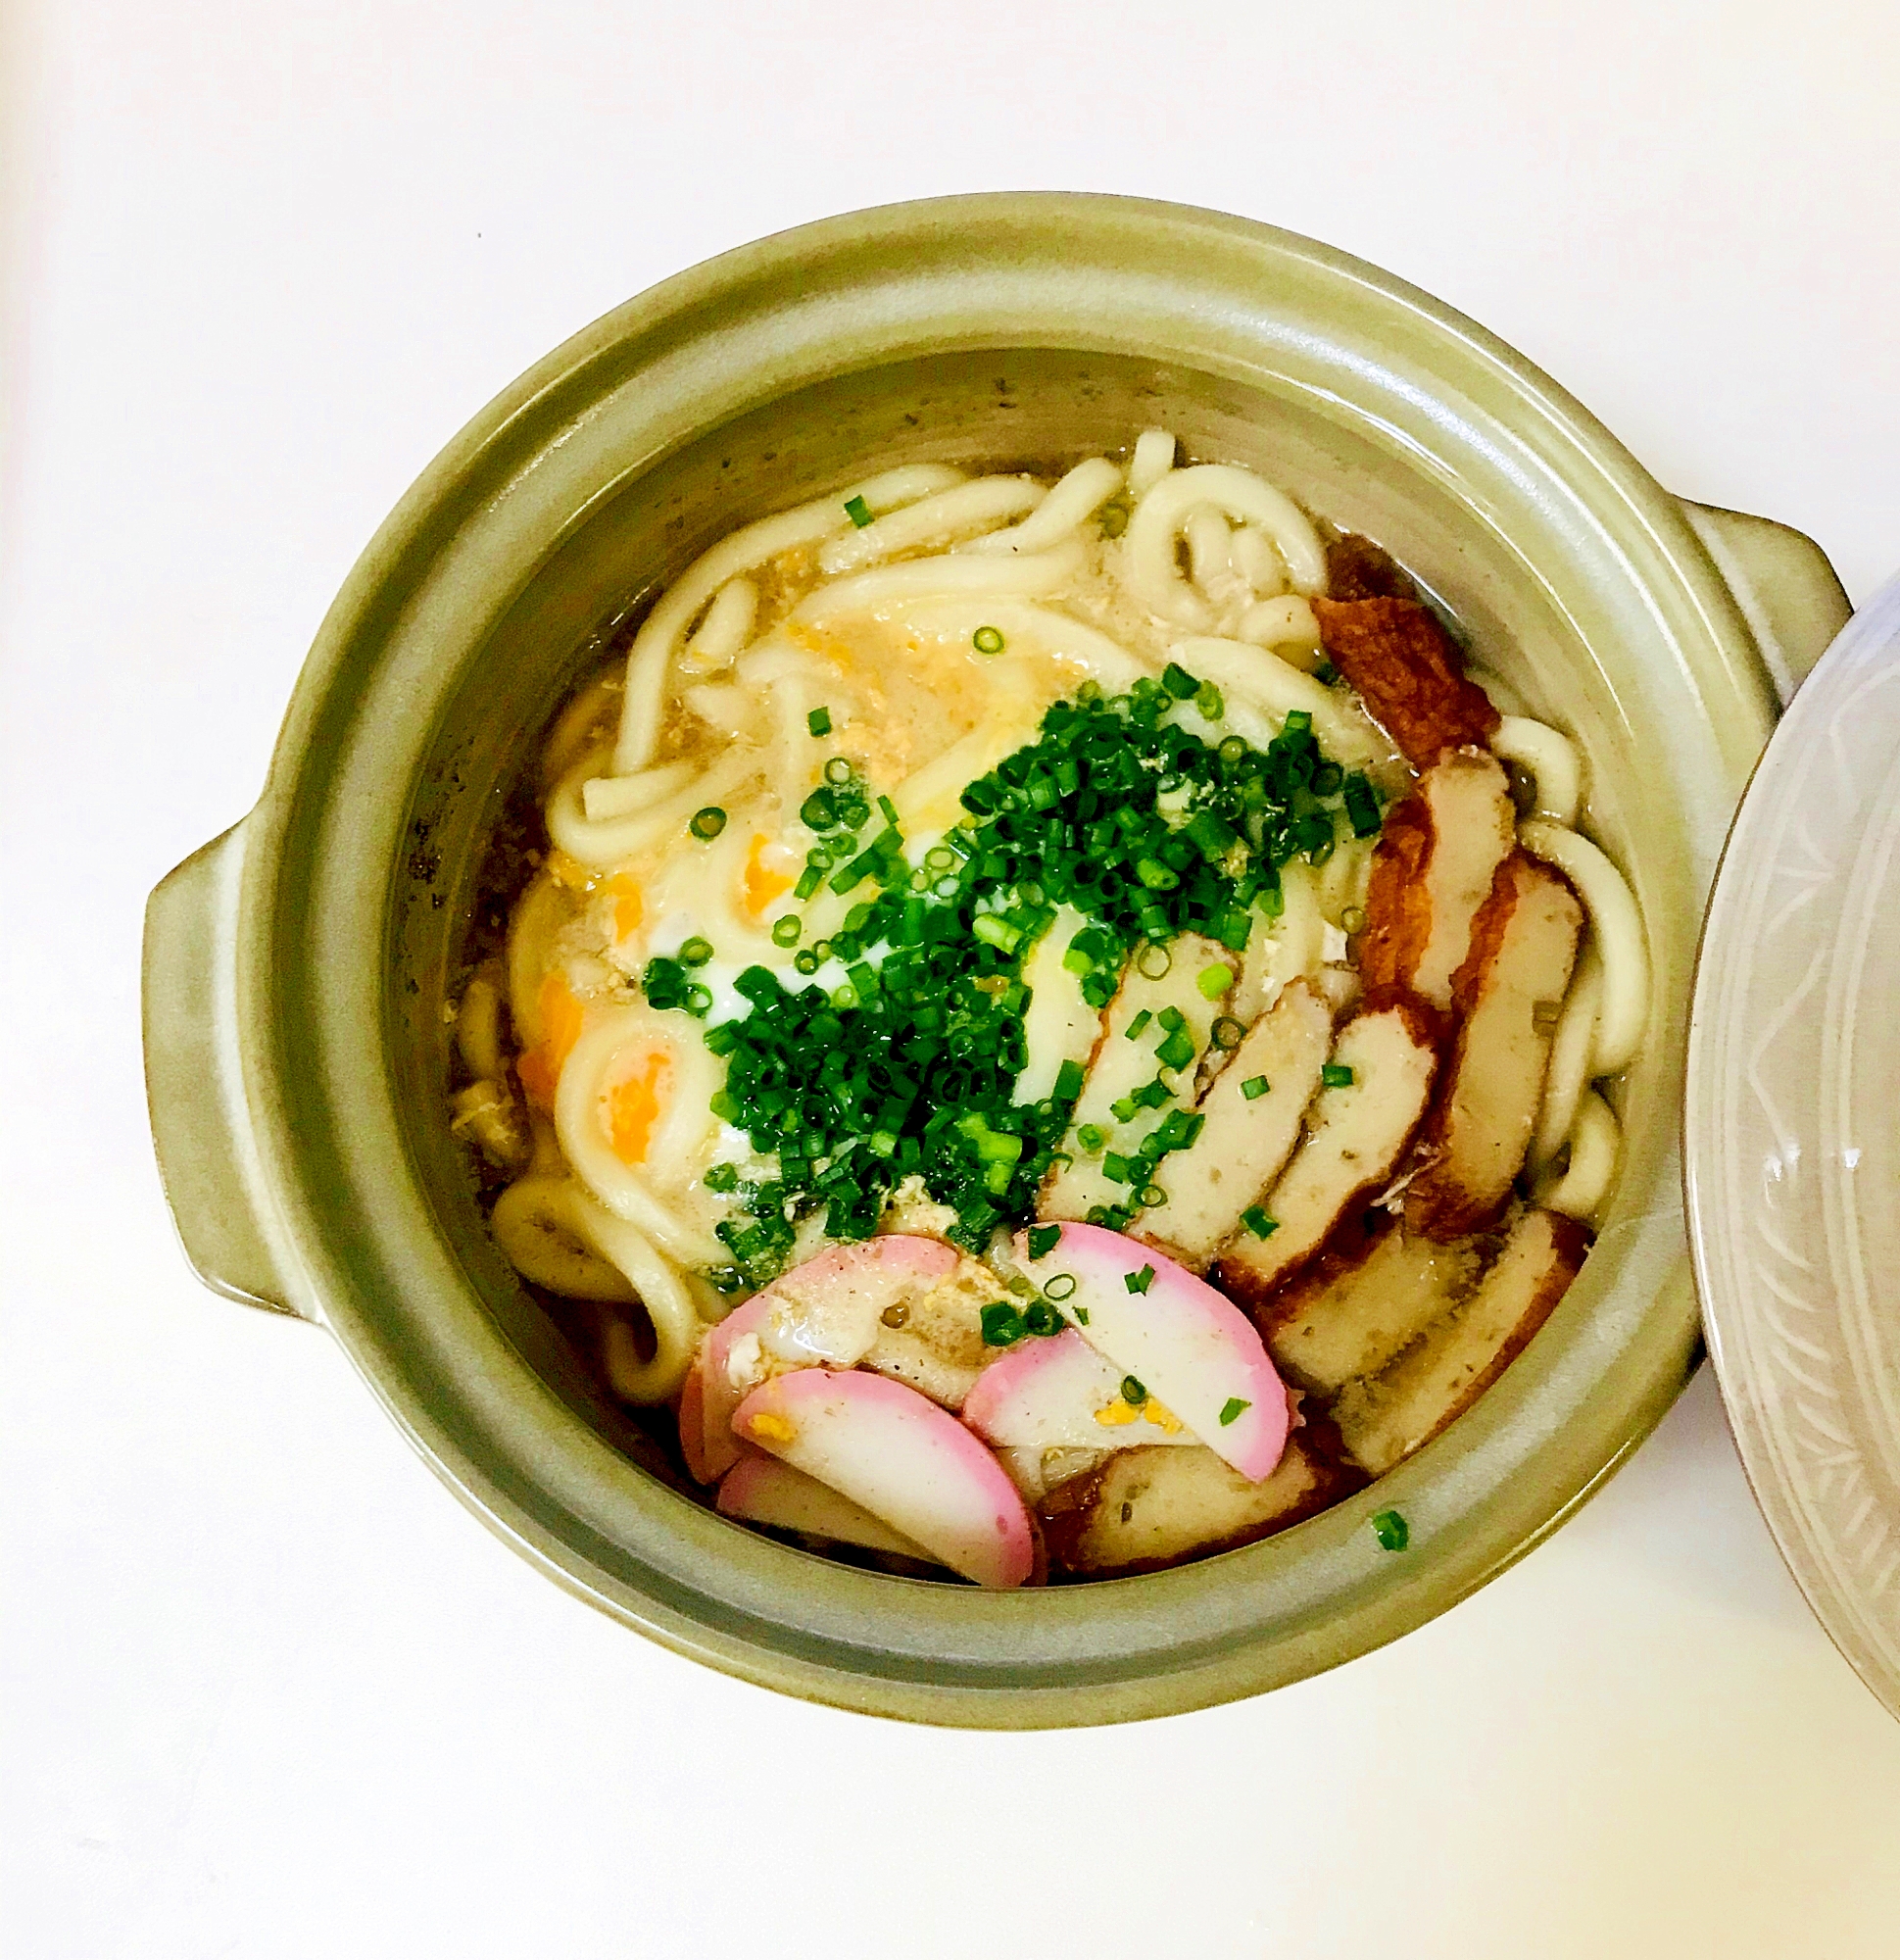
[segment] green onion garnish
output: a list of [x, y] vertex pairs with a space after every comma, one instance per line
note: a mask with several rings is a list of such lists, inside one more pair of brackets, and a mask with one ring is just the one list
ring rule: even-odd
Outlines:
[[1382, 1549], [1390, 1552], [1404, 1551], [1409, 1544], [1409, 1526], [1402, 1514], [1392, 1508], [1376, 1513], [1370, 1522], [1375, 1537]]
[[865, 499], [860, 495], [855, 495], [845, 502], [844, 509], [854, 527], [862, 528], [873, 522], [873, 514]]
[[1086, 1326], [1090, 1325], [1090, 1314], [1088, 1308], [1078, 1306], [1073, 1310], [1075, 1320], [1081, 1325]]
[[1224, 714], [1224, 698], [1219, 688], [1212, 681], [1201, 684], [1194, 694], [1194, 704], [1197, 711], [1206, 719], [1211, 721], [1221, 719]]
[[1003, 634], [994, 626], [986, 625], [977, 628], [972, 637], [973, 648], [979, 653], [988, 656], [999, 655], [1004, 649], [1005, 643]]
[[1037, 1298], [1023, 1308], [1023, 1317], [1029, 1332], [1040, 1337], [1052, 1336], [1061, 1332], [1064, 1324], [1058, 1311], [1044, 1298]]
[[1132, 1295], [1145, 1295], [1148, 1290], [1155, 1275], [1155, 1268], [1150, 1264], [1146, 1264], [1138, 1272], [1132, 1272], [1125, 1275], [1125, 1288]]
[[802, 923], [796, 915], [788, 914], [782, 916], [773, 923], [770, 933], [774, 944], [782, 948], [789, 948], [798, 944], [802, 931]]
[[1148, 1399], [1147, 1391], [1138, 1378], [1130, 1375], [1123, 1378], [1120, 1391], [1123, 1400], [1131, 1406], [1140, 1407]]
[[807, 724], [810, 735], [814, 737], [823, 737], [832, 731], [832, 722], [828, 708], [822, 706], [811, 710], [807, 716]]
[[1237, 1397], [1230, 1397], [1221, 1409], [1218, 1419], [1221, 1426], [1229, 1426], [1251, 1405], [1250, 1401]]
[[1101, 1150], [1106, 1142], [1107, 1134], [1101, 1127], [1092, 1124], [1083, 1124], [1078, 1127], [1076, 1134], [1077, 1143], [1086, 1153], [1093, 1153]]
[[1061, 1227], [1055, 1224], [1030, 1226], [1027, 1231], [1026, 1242], [1029, 1255], [1032, 1260], [1039, 1260], [1047, 1254], [1059, 1242], [1061, 1235]]
[[1341, 1088], [1352, 1085], [1354, 1081], [1354, 1072], [1351, 1066], [1330, 1062], [1323, 1065], [1321, 1072], [1322, 1086], [1329, 1088]]
[[1242, 1222], [1255, 1237], [1264, 1240], [1278, 1230], [1280, 1222], [1267, 1214], [1262, 1207], [1256, 1204], [1248, 1207], [1242, 1214]]
[[1261, 1073], [1245, 1080], [1241, 1084], [1243, 1097], [1250, 1102], [1270, 1092], [1270, 1081]]
[[712, 958], [714, 950], [710, 943], [704, 938], [696, 936], [688, 939], [679, 949], [678, 958], [684, 965], [697, 968], [706, 964]]
[[1227, 1054], [1239, 1048], [1245, 1035], [1244, 1025], [1233, 1016], [1216, 1017], [1211, 1030], [1212, 1045]]
[[1203, 969], [1197, 977], [1195, 986], [1202, 997], [1210, 1002], [1220, 1000], [1232, 984], [1235, 976], [1232, 968], [1222, 964], [1213, 964]]
[[980, 1317], [983, 1344], [993, 1347], [1007, 1347], [1023, 1339], [1028, 1330], [1023, 1314], [1006, 1300], [984, 1305]]
[[1150, 1009], [1143, 1008], [1132, 1019], [1125, 1031], [1125, 1038], [1132, 1041], [1139, 1039], [1153, 1017]]
[[[1046, 1297], [1053, 1300], [1063, 1300], [1073, 1297], [1077, 1289], [1077, 1282], [1073, 1274], [1059, 1273], [1052, 1276], [1045, 1285], [1043, 1290]], [[1087, 1312], [1078, 1309], [1079, 1317], [1087, 1324]]]
[[717, 837], [724, 829], [728, 820], [726, 811], [721, 807], [709, 806], [699, 809], [690, 820], [688, 828], [693, 836], [702, 840], [709, 840]]

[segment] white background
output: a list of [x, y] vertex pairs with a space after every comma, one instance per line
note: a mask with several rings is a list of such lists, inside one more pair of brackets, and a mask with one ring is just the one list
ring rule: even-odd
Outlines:
[[7, 686], [5, 1202], [5, 1943], [22, 1960], [765, 1951], [777, 1955], [1613, 1956], [1891, 1956], [1900, 1946], [1900, 1736], [1811, 1622], [1754, 1513], [1706, 1375], [1622, 1478], [1561, 1536], [1471, 1601], [1387, 1651], [1266, 1699], [1129, 1730], [1007, 1738], [909, 1730], [784, 1701], [676, 1660], [569, 1599], [486, 1535], [410, 1454], [326, 1337], [200, 1292], [174, 1251], [144, 1131], [135, 1006], [140, 905], [155, 879], [250, 805], [304, 649], [354, 557], [414, 472], [488, 397], [559, 339], [655, 279], [754, 235], [854, 205], [967, 188], [1063, 185], [1222, 206], [1318, 235], [1408, 276], [1495, 328], [1585, 399], [1673, 489], [1784, 518], [1823, 540], [1857, 599], [1900, 564], [1900, 26], [1888, 4], [1454, 6], [868, 0], [508, 5], [489, 0], [96, 0], [14, 16], [5, 99], [4, 641]]

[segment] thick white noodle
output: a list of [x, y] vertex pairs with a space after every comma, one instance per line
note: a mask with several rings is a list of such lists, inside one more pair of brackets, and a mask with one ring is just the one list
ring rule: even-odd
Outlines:
[[[715, 733], [730, 741], [757, 741], [763, 733], [759, 700], [730, 678], [682, 688], [679, 697], [682, 705]], [[647, 770], [636, 776], [602, 778], [603, 781], [637, 783], [655, 771]]]
[[1286, 567], [1269, 534], [1256, 524], [1243, 524], [1233, 532], [1231, 548], [1234, 564], [1256, 598], [1267, 599], [1279, 596], [1287, 591]]
[[496, 1240], [512, 1265], [529, 1281], [570, 1298], [627, 1303], [636, 1298], [635, 1289], [618, 1267], [599, 1250], [592, 1225], [600, 1218], [614, 1222], [570, 1177], [529, 1174], [509, 1187], [498, 1200], [491, 1220]]
[[1276, 649], [1285, 646], [1317, 650], [1322, 642], [1321, 629], [1308, 598], [1297, 594], [1283, 594], [1258, 600], [1242, 613], [1234, 637], [1258, 646]]
[[[584, 1031], [562, 1066], [556, 1097], [555, 1119], [560, 1144], [569, 1165], [595, 1199], [619, 1219], [637, 1228], [668, 1256], [683, 1265], [703, 1265], [719, 1257], [719, 1245], [665, 1203], [640, 1169], [623, 1162], [613, 1149], [602, 1119], [602, 1103], [610, 1070], [629, 1041], [649, 1036], [647, 1008], [635, 1007], [609, 1012]], [[667, 1142], [662, 1132], [656, 1138], [654, 1154], [658, 1157]]]
[[678, 1390], [695, 1353], [704, 1327], [691, 1293], [678, 1274], [636, 1228], [609, 1212], [570, 1178], [530, 1176], [508, 1188], [492, 1215], [495, 1237], [504, 1252], [526, 1279], [567, 1297], [624, 1305], [636, 1301], [644, 1307], [655, 1331], [656, 1353], [642, 1363], [623, 1323], [612, 1322], [627, 1339], [608, 1350], [609, 1385], [620, 1399], [644, 1405], [665, 1401]]
[[1085, 555], [1079, 540], [1072, 539], [1047, 552], [1008, 561], [956, 554], [914, 560], [878, 567], [837, 580], [812, 593], [796, 608], [791, 617], [800, 624], [818, 624], [841, 613], [871, 611], [910, 599], [961, 593], [990, 593], [1018, 597], [1042, 597], [1057, 591], [1081, 572]]
[[697, 675], [711, 673], [727, 666], [749, 640], [757, 612], [758, 591], [751, 579], [741, 576], [729, 580], [714, 596], [702, 622], [683, 647], [680, 658], [681, 671]]
[[1047, 495], [1043, 485], [1028, 476], [993, 475], [962, 483], [901, 509], [867, 525], [830, 537], [817, 554], [820, 572], [831, 577], [871, 566], [924, 546], [942, 546], [979, 532], [988, 532], [1036, 509]]
[[1261, 649], [1249, 643], [1207, 637], [1183, 640], [1173, 648], [1174, 658], [1191, 673], [1216, 683], [1228, 698], [1245, 701], [1282, 721], [1288, 712], [1297, 710], [1311, 714], [1313, 731], [1334, 760], [1351, 766], [1372, 760], [1382, 752], [1371, 725], [1345, 711], [1336, 695], [1320, 681], [1276, 658], [1263, 658]]
[[1004, 636], [1003, 661], [1016, 648], [1027, 645], [1077, 666], [1076, 682], [1093, 677], [1109, 693], [1128, 690], [1143, 675], [1152, 676], [1158, 669], [1107, 634], [1049, 608], [1003, 596], [993, 589], [974, 599], [950, 596], [924, 600], [899, 610], [894, 617], [919, 632], [956, 638], [968, 645], [977, 629], [988, 624]]
[[1622, 873], [1600, 849], [1574, 830], [1534, 818], [1519, 826], [1519, 841], [1526, 850], [1554, 865], [1570, 880], [1586, 907], [1603, 970], [1603, 996], [1589, 1071], [1591, 1077], [1618, 1073], [1634, 1058], [1647, 1021], [1650, 981], [1646, 941], [1640, 912]]
[[[680, 790], [695, 776], [694, 764], [678, 762], [645, 770], [633, 776], [582, 776], [578, 768], [556, 789], [555, 796], [571, 795], [571, 780], [579, 776], [580, 814], [585, 821], [596, 824], [641, 812]], [[609, 759], [603, 751], [588, 759], [588, 765], [597, 767]]]
[[1183, 579], [1176, 561], [1176, 540], [1192, 512], [1210, 506], [1232, 518], [1260, 524], [1272, 537], [1294, 589], [1304, 595], [1324, 591], [1326, 573], [1324, 549], [1311, 522], [1289, 497], [1248, 470], [1226, 465], [1202, 465], [1171, 472], [1138, 504], [1126, 534], [1124, 577], [1134, 596], [1160, 618], [1204, 633], [1213, 617], [1207, 602]]
[[1128, 487], [1132, 496], [1138, 500], [1144, 497], [1173, 469], [1178, 441], [1170, 431], [1151, 428], [1141, 435], [1134, 446], [1128, 471]]
[[1182, 530], [1188, 549], [1190, 578], [1217, 609], [1239, 596], [1239, 575], [1233, 564], [1231, 545], [1233, 530], [1219, 511], [1205, 506], [1191, 513]]
[[1575, 825], [1582, 800], [1582, 760], [1577, 745], [1567, 736], [1544, 722], [1507, 713], [1490, 739], [1491, 750], [1501, 760], [1514, 762], [1534, 780], [1537, 798], [1536, 816], [1567, 826]]
[[1577, 1219], [1588, 1219], [1599, 1209], [1614, 1180], [1620, 1153], [1620, 1129], [1615, 1117], [1599, 1094], [1586, 1090], [1581, 1100], [1569, 1134], [1569, 1161], [1561, 1178], [1547, 1178], [1533, 1191], [1535, 1203]]
[[608, 868], [659, 843], [684, 827], [699, 808], [718, 803], [756, 777], [765, 766], [762, 751], [750, 745], [736, 745], [719, 756], [688, 786], [630, 815], [595, 822], [589, 820], [581, 807], [577, 771], [561, 781], [544, 812], [551, 837], [558, 847], [591, 868]]
[[682, 639], [703, 607], [730, 579], [751, 572], [785, 551], [810, 545], [852, 525], [844, 506], [856, 498], [878, 514], [917, 501], [964, 480], [962, 472], [945, 466], [921, 465], [898, 468], [741, 528], [711, 547], [667, 589], [641, 627], [629, 654], [621, 720], [613, 762], [614, 774], [631, 774], [650, 762], [658, 740], [670, 669]]
[[573, 915], [573, 906], [564, 891], [546, 870], [540, 872], [517, 902], [510, 919], [506, 956], [508, 999], [514, 1042], [522, 1053], [538, 1045], [543, 1037], [539, 1002], [541, 983], [551, 964], [555, 937]]
[[1019, 524], [976, 538], [957, 548], [971, 554], [1016, 556], [1044, 551], [1067, 538], [1123, 487], [1121, 466], [1099, 456], [1083, 462], [1060, 478], [1031, 514]]
[[476, 1080], [499, 1080], [504, 1072], [500, 1017], [501, 994], [490, 980], [478, 976], [469, 981], [459, 1004], [456, 1021], [456, 1043], [463, 1062]]
[[1542, 1100], [1527, 1161], [1532, 1173], [1538, 1173], [1557, 1156], [1569, 1135], [1580, 1100], [1586, 1089], [1602, 999], [1602, 967], [1592, 940], [1587, 935], [1551, 1043]]

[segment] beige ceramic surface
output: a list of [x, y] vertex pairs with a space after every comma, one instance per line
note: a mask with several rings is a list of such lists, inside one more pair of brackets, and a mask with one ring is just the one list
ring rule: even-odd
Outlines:
[[[1288, 234], [1201, 212], [1110, 199], [1012, 195], [875, 210], [762, 242], [675, 279], [588, 328], [488, 408], [428, 470], [364, 556], [312, 649], [259, 808], [155, 893], [147, 936], [147, 1075], [166, 1184], [189, 1253], [211, 1285], [326, 1322], [416, 1446], [494, 1529], [588, 1599], [680, 1650], [788, 1691], [912, 1719], [1012, 1727], [1126, 1719], [1250, 1693], [1351, 1657], [1442, 1610], [1551, 1530], [1644, 1436], [1684, 1381], [1697, 1339], [1682, 1241], [1677, 1140], [1683, 1020], [1697, 924], [1727, 822], [1787, 685], [1840, 624], [1840, 590], [1815, 547], [1773, 524], [1679, 505], [1549, 380], [1467, 321], [1357, 262]], [[1468, 626], [1481, 657], [1584, 743], [1595, 764], [1587, 822], [1631, 873], [1654, 939], [1653, 1034], [1627, 1086], [1628, 1155], [1617, 1200], [1585, 1272], [1532, 1348], [1473, 1413], [1370, 1493], [1265, 1544], [1160, 1576], [1001, 1596], [834, 1567], [726, 1524], [638, 1466], [639, 1434], [584, 1381], [486, 1238], [441, 1116], [447, 998], [479, 845], [532, 731], [590, 659], [594, 633], [733, 524], [848, 479], [866, 454], [1056, 466], [1160, 421], [1197, 454], [1248, 463], [1325, 514], [1383, 539]], [[1412, 1550], [1381, 1553], [1366, 1519], [1393, 1503], [1412, 1521]]]
[[1803, 688], [1769, 748], [1734, 827], [1709, 914], [1696, 990], [1687, 1084], [1686, 1163], [1696, 1265], [1712, 1353], [1751, 1483], [1786, 1560], [1831, 1637], [1887, 1707], [1900, 1715], [1900, 584], [1890, 585], [1854, 619]]

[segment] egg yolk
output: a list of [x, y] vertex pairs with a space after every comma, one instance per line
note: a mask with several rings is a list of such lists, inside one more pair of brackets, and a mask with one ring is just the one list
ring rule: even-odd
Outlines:
[[551, 972], [544, 977], [536, 1000], [543, 1032], [541, 1041], [521, 1055], [516, 1068], [522, 1085], [530, 1100], [545, 1109], [553, 1109], [560, 1070], [580, 1034], [585, 1010], [560, 972]]
[[609, 1093], [607, 1113], [611, 1144], [616, 1155], [629, 1166], [645, 1162], [655, 1129], [669, 1099], [672, 1071], [671, 1058], [660, 1050], [647, 1052], [633, 1071], [619, 1080]]
[[766, 906], [793, 887], [795, 878], [765, 864], [763, 855], [769, 841], [763, 833], [755, 836], [747, 858], [744, 883], [746, 905], [754, 916], [760, 915]]
[[638, 929], [644, 918], [644, 898], [638, 883], [625, 873], [620, 873], [609, 880], [606, 890], [614, 897], [614, 934], [616, 943], [624, 941]]

